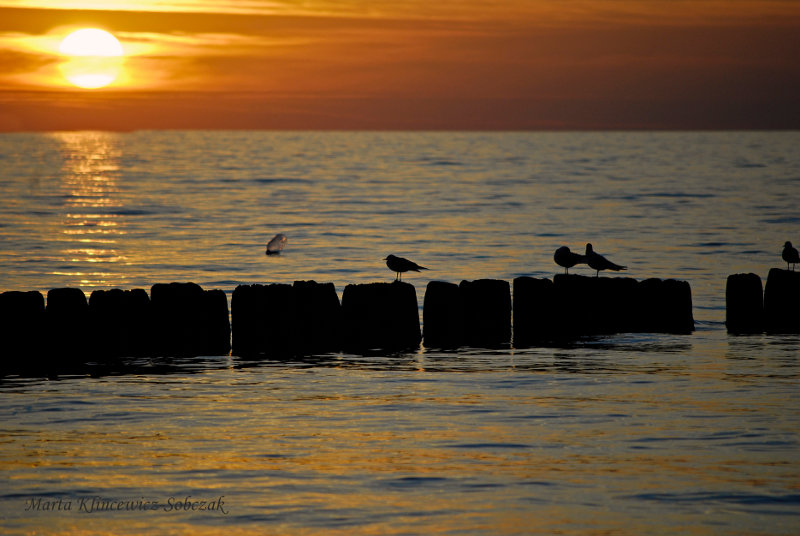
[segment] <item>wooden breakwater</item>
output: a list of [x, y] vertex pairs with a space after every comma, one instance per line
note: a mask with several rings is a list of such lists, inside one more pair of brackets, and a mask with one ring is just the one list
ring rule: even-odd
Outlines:
[[46, 304], [40, 292], [5, 292], [0, 295], [0, 347], [3, 365], [31, 360], [44, 366], [63, 362], [70, 363], [122, 357], [224, 355], [230, 352], [230, 327], [227, 298], [223, 290], [205, 290], [193, 283], [153, 284], [149, 295], [143, 289], [123, 290], [94, 290], [88, 300], [82, 290], [77, 288], [61, 288], [48, 291]]
[[511, 286], [507, 281], [486, 279], [453, 283], [431, 280], [426, 289], [423, 305], [423, 334], [415, 288], [407, 282], [352, 284], [345, 287], [340, 301], [333, 284], [299, 280], [293, 284], [240, 285], [233, 291], [229, 316], [227, 296], [222, 290], [206, 290], [193, 283], [154, 284], [150, 290], [95, 290], [88, 299], [77, 287], [48, 290], [46, 303], [41, 293], [11, 291], [0, 294], [0, 341], [4, 364], [28, 361], [46, 366], [60, 361], [101, 360], [131, 356], [191, 356], [212, 355], [273, 356], [310, 355], [343, 351], [363, 352], [375, 349], [399, 351], [417, 348], [423, 339], [430, 348], [500, 347], [512, 344], [523, 346], [586, 335], [626, 332], [690, 333], [694, 328], [690, 285], [685, 281], [650, 279], [639, 281], [629, 278], [601, 278], [558, 274], [552, 280], [526, 277], [516, 278]]
[[751, 273], [735, 274], [728, 276], [726, 287], [726, 325], [728, 332], [736, 334], [769, 333], [800, 333], [800, 272], [774, 268], [769, 271], [766, 285], [763, 287], [761, 278], [756, 274]]

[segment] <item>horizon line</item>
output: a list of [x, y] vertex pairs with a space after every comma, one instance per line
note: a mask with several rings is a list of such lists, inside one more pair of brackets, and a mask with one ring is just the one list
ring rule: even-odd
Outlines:
[[406, 128], [383, 127], [363, 128], [345, 128], [329, 127], [307, 128], [257, 127], [207, 127], [201, 128], [183, 127], [115, 129], [101, 128], [37, 129], [20, 129], [0, 130], [0, 134], [24, 134], [70, 132], [96, 132], [119, 133], [154, 132], [226, 131], [235, 132], [299, 132], [362, 133], [377, 132], [417, 133], [449, 133], [456, 132], [471, 133], [582, 133], [605, 132], [675, 133], [714, 132], [722, 133], [733, 132], [751, 132], [800, 133], [800, 126], [796, 127], [751, 127], [735, 128], [713, 127], [686, 128], [670, 127], [593, 127], [577, 128], [573, 127], [505, 128], [460, 128], [456, 127]]

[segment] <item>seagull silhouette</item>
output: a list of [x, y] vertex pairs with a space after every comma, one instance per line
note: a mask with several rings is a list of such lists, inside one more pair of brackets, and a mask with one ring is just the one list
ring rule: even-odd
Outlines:
[[280, 254], [284, 247], [287, 241], [287, 237], [283, 234], [280, 233], [276, 235], [268, 242], [265, 253], [267, 255], [275, 255]]
[[397, 273], [396, 281], [401, 279], [401, 273], [409, 271], [414, 271], [418, 272], [421, 270], [428, 270], [428, 268], [420, 266], [410, 260], [392, 255], [389, 255], [384, 259], [389, 269]]
[[599, 276], [599, 271], [608, 269], [615, 271], [626, 270], [626, 267], [618, 265], [610, 261], [593, 251], [592, 243], [587, 243], [585, 253], [586, 261], [589, 266], [597, 271], [596, 276]]
[[575, 253], [572, 253], [568, 246], [561, 246], [554, 252], [554, 260], [556, 264], [565, 268], [565, 273], [568, 273], [568, 268], [575, 266], [577, 264], [586, 263], [586, 256]]
[[794, 271], [794, 265], [800, 262], [800, 255], [797, 249], [792, 246], [791, 242], [787, 241], [784, 245], [784, 248], [782, 254], [782, 259], [787, 262], [787, 270], [789, 270], [789, 265], [792, 264], [792, 271]]

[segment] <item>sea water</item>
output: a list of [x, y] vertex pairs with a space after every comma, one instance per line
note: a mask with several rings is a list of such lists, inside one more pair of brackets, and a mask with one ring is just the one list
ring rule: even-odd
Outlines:
[[[551, 258], [561, 244], [581, 253], [586, 242], [635, 276], [684, 279], [691, 283], [697, 331], [691, 335], [629, 334], [583, 338], [555, 347], [419, 351], [387, 355], [332, 354], [289, 361], [245, 361], [236, 356], [124, 360], [117, 368], [97, 367], [78, 376], [0, 378], [0, 532], [7, 534], [402, 534], [794, 534], [800, 531], [800, 336], [729, 336], [724, 328], [726, 276], [786, 266], [779, 256], [786, 240], [800, 244], [800, 132], [625, 133], [197, 132], [0, 134], [0, 290], [147, 288], [158, 282], [191, 281], [230, 293], [239, 284], [313, 280], [344, 285], [395, 279], [382, 260], [389, 253], [413, 259], [431, 270], [403, 276], [416, 287], [420, 305], [427, 281], [551, 276], [562, 271]], [[265, 243], [279, 231], [289, 238], [282, 255], [264, 256]], [[576, 266], [570, 273], [594, 275], [588, 267]], [[574, 305], [602, 309], [602, 302]]]

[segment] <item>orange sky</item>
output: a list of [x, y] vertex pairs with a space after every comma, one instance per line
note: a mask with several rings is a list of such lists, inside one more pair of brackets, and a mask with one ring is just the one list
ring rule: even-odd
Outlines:
[[[95, 129], [124, 130], [155, 128], [367, 129], [616, 129], [800, 128], [800, 3], [796, 0], [309, 0], [171, 0], [0, 0], [0, 131]], [[126, 51], [124, 73], [113, 85], [93, 90], [74, 88], [59, 73], [58, 43], [72, 28], [100, 27], [117, 35]]]

